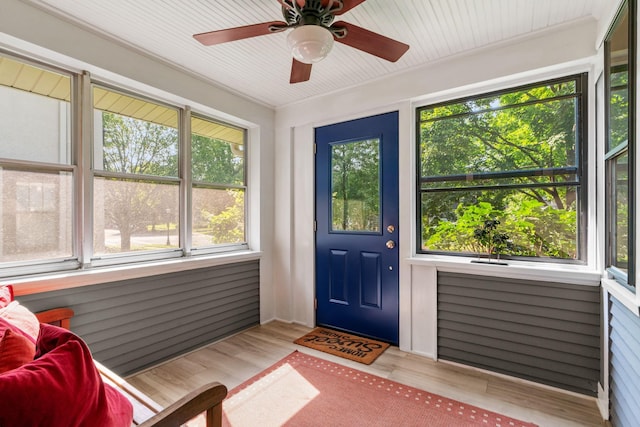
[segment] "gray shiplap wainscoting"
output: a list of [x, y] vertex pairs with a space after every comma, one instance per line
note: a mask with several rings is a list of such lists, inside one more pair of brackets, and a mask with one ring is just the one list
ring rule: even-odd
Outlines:
[[259, 323], [259, 261], [250, 261], [88, 286], [19, 297], [19, 301], [34, 312], [57, 307], [69, 307], [76, 311], [70, 328], [87, 342], [95, 358], [120, 375], [127, 375], [238, 332]]
[[599, 287], [500, 278], [440, 272], [438, 276], [438, 354], [439, 358], [517, 377], [592, 396], [597, 395], [597, 386], [600, 376], [600, 312], [601, 300]]
[[640, 419], [640, 368], [640, 318], [631, 312], [622, 304], [610, 296], [610, 409], [612, 425], [619, 427], [637, 426]]

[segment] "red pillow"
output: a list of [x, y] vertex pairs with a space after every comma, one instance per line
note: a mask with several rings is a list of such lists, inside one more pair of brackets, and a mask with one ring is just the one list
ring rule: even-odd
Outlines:
[[29, 363], [0, 375], [0, 425], [5, 426], [31, 425], [55, 427], [78, 427], [82, 426], [103, 427], [130, 427], [132, 420], [132, 407], [130, 402], [120, 393], [103, 382], [93, 362], [89, 349], [81, 339], [69, 331], [50, 325], [42, 324], [37, 345], [36, 359]]
[[23, 335], [14, 331], [10, 328], [5, 328], [0, 334], [0, 374], [17, 368], [33, 360], [35, 353], [35, 344], [29, 339]]

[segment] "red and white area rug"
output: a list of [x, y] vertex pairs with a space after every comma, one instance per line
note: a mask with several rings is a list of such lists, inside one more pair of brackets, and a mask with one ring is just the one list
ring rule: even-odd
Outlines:
[[324, 360], [296, 351], [269, 368], [232, 390], [223, 404], [223, 425], [236, 427], [277, 426], [416, 426], [442, 427], [473, 426], [511, 427], [536, 426], [534, 425], [424, 391], [406, 386], [387, 379]]

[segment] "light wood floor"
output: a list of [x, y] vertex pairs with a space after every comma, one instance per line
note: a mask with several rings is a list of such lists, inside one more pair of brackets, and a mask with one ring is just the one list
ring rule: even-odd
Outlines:
[[279, 322], [273, 322], [255, 327], [219, 342], [210, 345], [127, 378], [129, 382], [163, 406], [169, 405], [190, 390], [211, 381], [218, 381], [226, 385], [229, 390], [296, 350], [364, 371], [437, 394], [543, 426], [563, 426], [580, 427], [605, 425], [602, 421], [594, 399], [496, 375], [426, 358], [401, 351], [396, 347], [391, 347], [371, 365], [364, 365], [293, 344], [293, 340], [309, 331], [307, 327]]

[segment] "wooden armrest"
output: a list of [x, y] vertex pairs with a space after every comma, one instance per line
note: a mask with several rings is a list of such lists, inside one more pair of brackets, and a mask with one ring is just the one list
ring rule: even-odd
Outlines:
[[66, 329], [70, 329], [70, 320], [74, 315], [74, 311], [69, 308], [57, 308], [35, 313], [35, 314], [39, 322], [42, 323], [52, 324]]
[[217, 382], [212, 382], [197, 389], [180, 399], [140, 425], [139, 427], [173, 427], [182, 425], [200, 414], [206, 411], [206, 427], [217, 427], [221, 426], [222, 418], [222, 402], [227, 393], [227, 388], [223, 385]]
[[113, 387], [129, 400], [133, 408], [133, 424], [138, 425], [163, 410], [162, 406], [158, 404], [143, 393], [99, 362], [95, 360], [93, 361], [101, 375], [103, 381]]

